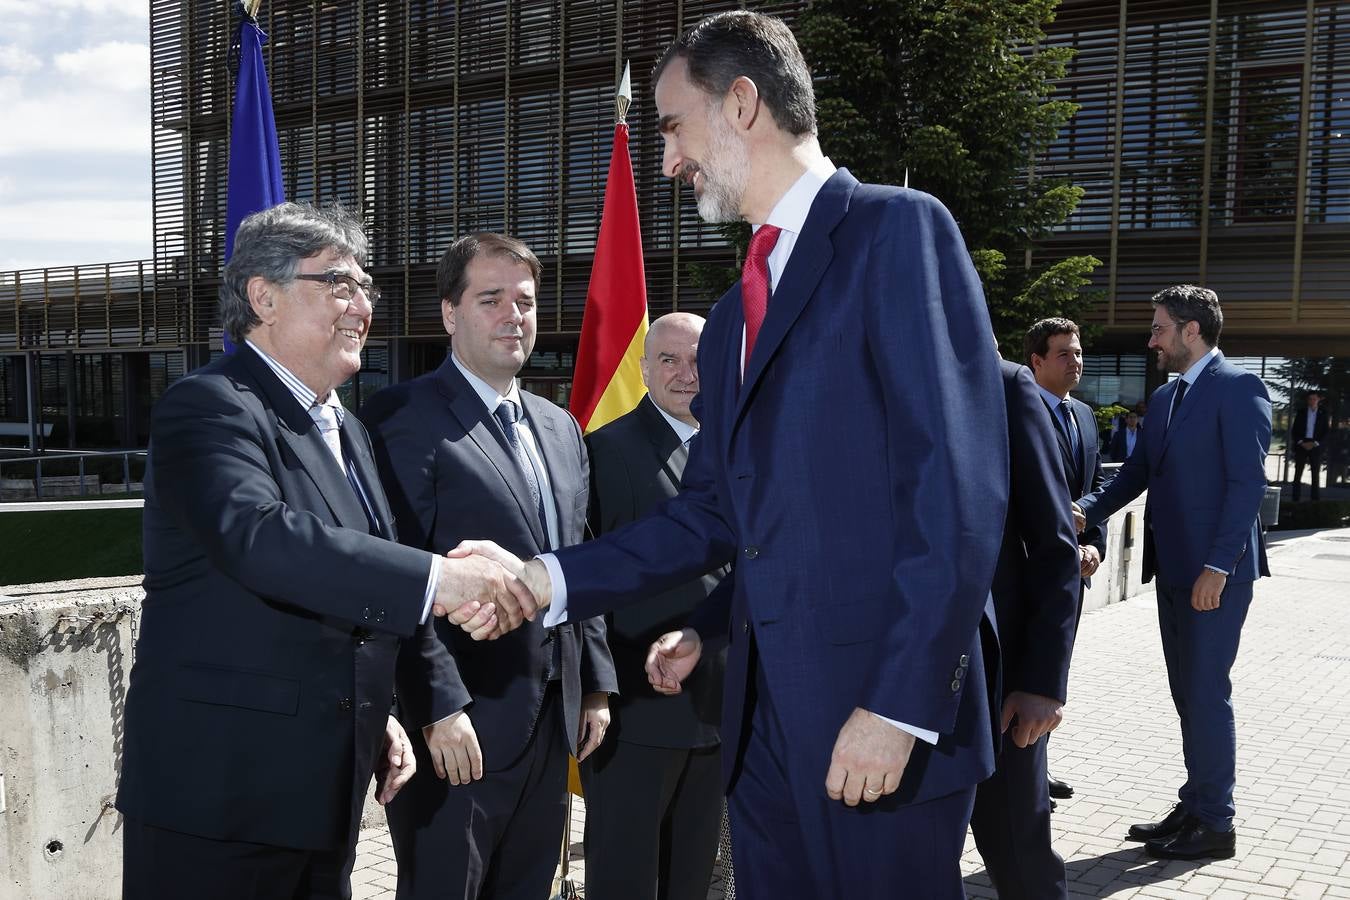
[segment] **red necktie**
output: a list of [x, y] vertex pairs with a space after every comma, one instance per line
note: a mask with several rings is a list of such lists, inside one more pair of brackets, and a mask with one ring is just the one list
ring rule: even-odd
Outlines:
[[757, 336], [766, 314], [770, 283], [767, 259], [774, 248], [781, 232], [780, 228], [766, 224], [761, 226], [752, 236], [743, 266], [741, 289], [745, 324], [745, 351], [743, 369], [748, 365]]

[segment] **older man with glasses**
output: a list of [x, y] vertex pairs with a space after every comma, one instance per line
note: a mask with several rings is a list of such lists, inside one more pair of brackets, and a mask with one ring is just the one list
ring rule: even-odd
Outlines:
[[378, 293], [363, 270], [368, 244], [358, 221], [342, 208], [285, 203], [243, 221], [219, 292], [222, 324], [237, 350], [171, 385], [154, 409], [145, 489], [144, 560], [146, 598], [126, 709], [125, 745], [117, 807], [124, 815], [125, 898], [349, 898], [356, 832], [372, 773], [379, 782], [378, 799], [387, 803], [412, 776], [415, 766], [406, 733], [390, 714], [398, 638], [410, 636], [427, 617], [455, 607], [457, 624], [483, 635], [498, 626], [494, 606], [515, 584], [494, 562], [446, 559], [398, 544], [365, 431], [337, 399], [336, 388], [357, 371]]

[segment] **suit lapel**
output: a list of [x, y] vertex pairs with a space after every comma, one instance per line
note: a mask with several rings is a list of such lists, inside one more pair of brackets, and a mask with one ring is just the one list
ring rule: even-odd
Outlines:
[[369, 523], [359, 499], [322, 437], [316, 424], [290, 391], [251, 348], [240, 348], [237, 352], [241, 357], [254, 382], [266, 398], [278, 424], [278, 437], [294, 454], [324, 499], [335, 519], [341, 526], [362, 531], [369, 531]]
[[[1216, 379], [1215, 372], [1224, 359], [1221, 353], [1216, 353], [1201, 371], [1197, 377], [1194, 385], [1189, 388], [1183, 398], [1181, 406], [1172, 417], [1172, 421], [1166, 428], [1160, 460], [1165, 456], [1172, 438], [1184, 424], [1194, 410], [1205, 402], [1207, 395]], [[1172, 391], [1168, 393], [1167, 408], [1171, 409], [1177, 387], [1183, 379], [1179, 378], [1172, 382]]]
[[1087, 405], [1071, 401], [1070, 407], [1077, 427], [1079, 439], [1079, 450], [1078, 489], [1081, 497], [1091, 493], [1091, 483], [1094, 467], [1091, 463], [1091, 455], [1089, 451], [1089, 439], [1093, 442], [1092, 447], [1096, 446], [1097, 435], [1095, 418]]
[[449, 404], [450, 410], [468, 437], [497, 470], [507, 486], [539, 547], [545, 547], [547, 543], [538, 514], [514, 453], [509, 446], [505, 434], [480, 397], [459, 371], [448, 353], [446, 359], [437, 372], [437, 383]]
[[[522, 390], [520, 394], [523, 407], [536, 440], [537, 447], [547, 470], [552, 497], [545, 498], [545, 502], [552, 502], [557, 519], [560, 542], [565, 546], [578, 541], [581, 535], [571, 535], [569, 531], [570, 521], [564, 519], [563, 511], [572, 509], [574, 499], [580, 488], [573, 477], [577, 467], [568, 465], [566, 459], [567, 449], [553, 419], [543, 407], [551, 404], [545, 400]], [[558, 549], [549, 547], [546, 540], [542, 546], [546, 549]]]
[[678, 491], [680, 485], [683, 471], [688, 458], [688, 449], [648, 396], [644, 396], [638, 407], [644, 431], [652, 447], [655, 456], [664, 472]]
[[364, 490], [366, 498], [372, 506], [372, 510], [380, 536], [392, 539], [394, 535], [392, 512], [388, 506], [371, 453], [367, 434], [355, 416], [348, 412], [340, 428], [348, 460]]
[[1064, 424], [1056, 408], [1052, 407], [1042, 396], [1042, 401], [1045, 405], [1052, 422], [1066, 477], [1071, 492], [1075, 483], [1081, 481], [1078, 472], [1078, 468]]
[[[847, 212], [850, 199], [859, 182], [845, 169], [839, 169], [823, 186], [816, 197], [776, 289], [771, 295], [765, 319], [757, 338], [753, 354], [747, 361], [743, 383], [737, 399], [736, 420], [742, 416], [747, 402], [767, 365], [813, 294], [833, 256], [833, 246], [830, 235]], [[732, 318], [743, 325], [743, 310]], [[736, 304], [740, 306], [740, 290], [734, 290]]]

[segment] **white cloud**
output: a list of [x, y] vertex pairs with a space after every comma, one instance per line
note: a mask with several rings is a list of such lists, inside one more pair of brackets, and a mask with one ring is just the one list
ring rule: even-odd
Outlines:
[[53, 13], [68, 15], [75, 13], [97, 16], [122, 18], [136, 20], [148, 20], [149, 3], [143, 2], [129, 2], [125, 0], [0, 0], [0, 17], [7, 19], [47, 19]]
[[113, 41], [68, 52], [56, 54], [54, 61], [57, 69], [89, 88], [107, 88], [123, 91], [146, 91], [149, 84], [149, 49], [147, 44]]
[[42, 66], [42, 61], [38, 56], [19, 46], [6, 44], [0, 46], [0, 71], [6, 71], [23, 75], [38, 71]]
[[0, 104], [5, 110], [6, 127], [0, 130], [0, 157], [31, 153], [81, 151], [89, 153], [125, 153], [149, 156], [150, 132], [149, 92], [100, 94], [63, 87], [38, 96], [10, 90], [0, 83]]
[[[136, 200], [115, 200], [95, 201], [73, 200], [38, 201], [6, 205], [0, 216], [0, 242], [104, 243], [112, 239], [143, 244], [147, 250], [151, 245], [152, 225], [151, 204]], [[92, 262], [96, 260], [66, 260], [66, 262]]]

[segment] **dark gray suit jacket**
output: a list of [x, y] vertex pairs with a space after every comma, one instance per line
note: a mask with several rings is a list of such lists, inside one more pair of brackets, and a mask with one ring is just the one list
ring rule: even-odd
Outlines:
[[[393, 543], [394, 529], [362, 425], [348, 414], [340, 431], [344, 447], [374, 506], [378, 536], [308, 413], [255, 352], [246, 346], [172, 384], [153, 409], [143, 525], [146, 597], [126, 708], [125, 746], [117, 808], [148, 825], [215, 839], [330, 850], [347, 843], [358, 819], [392, 702], [397, 638], [413, 635], [422, 612], [430, 561], [426, 553]], [[278, 765], [279, 753], [297, 764]]]
[[[371, 431], [377, 461], [403, 543], [444, 554], [465, 539], [487, 539], [524, 558], [551, 550], [515, 457], [498, 422], [448, 355], [438, 370], [382, 390], [362, 407], [361, 415]], [[618, 690], [601, 618], [544, 629], [542, 615], [496, 641], [475, 642], [458, 627], [438, 619], [405, 644], [398, 662], [400, 708], [413, 741], [421, 742], [421, 728], [467, 707], [482, 749], [486, 772], [510, 766], [526, 747], [542, 708], [554, 639], [561, 642], [562, 682], [569, 747], [575, 752], [581, 696], [586, 693]], [[581, 542], [589, 496], [587, 459], [577, 424], [567, 412], [528, 392], [520, 391], [522, 405], [549, 474], [562, 547]]]
[[[662, 634], [686, 626], [694, 609], [715, 589], [726, 570], [720, 570], [628, 605], [606, 616], [609, 645], [613, 653], [621, 694], [615, 701], [611, 738], [641, 745], [676, 748], [704, 747], [717, 744], [726, 649], [706, 646], [703, 658], [685, 682], [681, 693], [670, 698], [654, 692], [645, 676], [645, 658], [650, 644]], [[593, 468], [591, 487], [590, 522], [596, 535], [602, 534], [643, 516], [678, 491], [689, 452], [650, 398], [645, 395], [634, 410], [590, 434], [586, 439]]]

